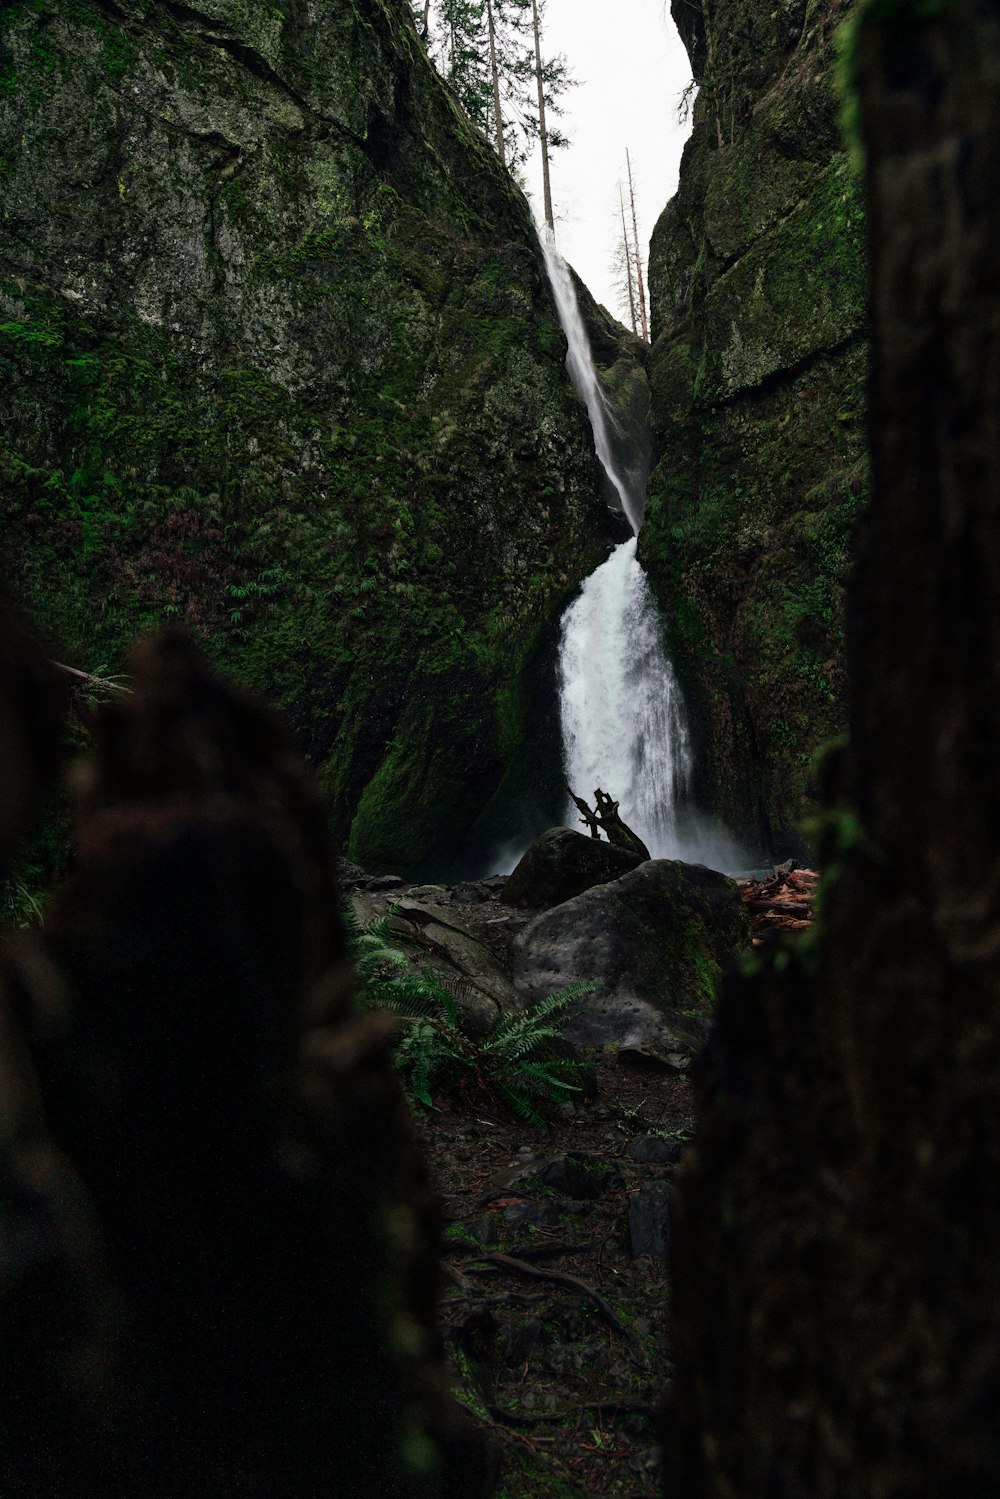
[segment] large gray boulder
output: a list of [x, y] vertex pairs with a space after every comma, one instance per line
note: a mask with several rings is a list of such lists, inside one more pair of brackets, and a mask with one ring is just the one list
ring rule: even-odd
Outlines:
[[509, 877], [502, 896], [504, 903], [519, 907], [548, 908], [568, 900], [595, 886], [616, 880], [642, 862], [639, 854], [582, 834], [566, 826], [547, 830], [531, 845]]
[[576, 1042], [623, 1045], [665, 1055], [699, 1048], [708, 1032], [717, 978], [750, 944], [750, 929], [735, 882], [702, 866], [652, 859], [610, 883], [598, 886], [538, 916], [514, 939], [511, 968], [514, 984], [529, 1004], [571, 984], [589, 981], [597, 984], [566, 1032]]

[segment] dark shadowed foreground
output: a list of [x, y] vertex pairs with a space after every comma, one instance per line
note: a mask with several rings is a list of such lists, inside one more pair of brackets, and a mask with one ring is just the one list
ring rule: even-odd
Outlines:
[[1000, 21], [993, 7], [955, 0], [948, 4], [870, 4], [863, 8], [855, 55], [867, 144], [876, 356], [872, 391], [876, 501], [853, 592], [852, 729], [847, 798], [830, 814], [823, 918], [810, 947], [762, 961], [755, 975], [730, 984], [700, 1077], [698, 1148], [679, 1173], [673, 1288], [679, 1370], [668, 1492], [689, 1499], [987, 1498], [1000, 1490], [1000, 790], [1000, 197]]
[[[450, 1403], [436, 1331], [437, 1213], [389, 1060], [391, 1026], [353, 1013], [326, 824], [312, 784], [269, 714], [213, 677], [182, 638], [164, 637], [135, 653], [135, 692], [101, 710], [92, 757], [76, 788], [75, 871], [54, 900], [43, 930], [7, 961], [0, 1010], [0, 1491], [7, 1498], [65, 1495], [476, 1495], [487, 1491], [489, 1458]], [[43, 662], [7, 620], [0, 645], [1, 855], [5, 861], [59, 738], [59, 692]]]

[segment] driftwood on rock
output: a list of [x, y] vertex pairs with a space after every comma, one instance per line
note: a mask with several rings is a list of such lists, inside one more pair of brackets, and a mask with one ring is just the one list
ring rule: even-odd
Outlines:
[[591, 809], [584, 799], [576, 795], [571, 788], [567, 788], [571, 797], [581, 814], [581, 820], [588, 828], [592, 837], [599, 840], [602, 830], [611, 844], [637, 854], [644, 859], [651, 859], [650, 851], [641, 839], [627, 825], [618, 813], [620, 803], [600, 788], [594, 790], [595, 809]]
[[767, 878], [760, 880], [747, 879], [738, 881], [742, 902], [752, 924], [754, 946], [760, 946], [770, 937], [806, 930], [812, 925], [819, 876], [816, 871], [784, 866]]

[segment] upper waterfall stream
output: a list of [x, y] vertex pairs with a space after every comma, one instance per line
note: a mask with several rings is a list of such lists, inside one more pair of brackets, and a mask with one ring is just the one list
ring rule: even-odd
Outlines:
[[592, 428], [596, 453], [606, 474], [618, 496], [624, 513], [634, 533], [638, 534], [642, 523], [645, 501], [644, 485], [637, 485], [634, 476], [624, 471], [615, 458], [611, 438], [611, 428], [614, 418], [599, 380], [593, 359], [588, 335], [580, 314], [576, 291], [569, 268], [558, 252], [548, 233], [540, 233], [540, 238], [547, 272], [562, 328], [568, 343], [566, 366], [575, 390], [586, 405]]

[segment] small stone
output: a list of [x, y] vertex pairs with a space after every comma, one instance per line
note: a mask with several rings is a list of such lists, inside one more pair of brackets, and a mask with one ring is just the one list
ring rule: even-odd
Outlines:
[[648, 1135], [635, 1138], [630, 1143], [628, 1148], [631, 1158], [642, 1164], [673, 1164], [679, 1159], [682, 1148], [682, 1142], [665, 1136]]
[[580, 1152], [569, 1152], [565, 1156], [552, 1159], [539, 1174], [539, 1179], [553, 1190], [563, 1195], [577, 1199], [597, 1199], [606, 1187], [612, 1184], [612, 1178], [621, 1179], [616, 1166]]
[[628, 1204], [628, 1223], [632, 1255], [648, 1254], [663, 1257], [669, 1253], [670, 1243], [669, 1198], [669, 1183], [658, 1182], [631, 1195]]
[[482, 903], [486, 898], [482, 891], [474, 886], [456, 886], [452, 892], [452, 903], [470, 905]]
[[644, 1070], [657, 1070], [683, 1073], [688, 1071], [692, 1063], [691, 1054], [663, 1049], [652, 1043], [619, 1047], [617, 1054], [617, 1060], [620, 1064]]
[[494, 1214], [487, 1214], [463, 1224], [464, 1234], [475, 1242], [484, 1246], [498, 1243], [500, 1235], [499, 1221]]
[[543, 1228], [557, 1228], [561, 1213], [554, 1203], [529, 1199], [509, 1205], [504, 1211], [504, 1219], [507, 1224]]

